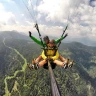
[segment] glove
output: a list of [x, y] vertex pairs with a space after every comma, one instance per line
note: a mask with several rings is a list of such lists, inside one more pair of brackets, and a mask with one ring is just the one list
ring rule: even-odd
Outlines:
[[29, 35], [31, 38], [31, 34], [32, 34], [29, 30]]

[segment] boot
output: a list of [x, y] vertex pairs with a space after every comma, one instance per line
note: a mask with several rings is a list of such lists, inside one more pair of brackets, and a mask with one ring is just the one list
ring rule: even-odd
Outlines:
[[36, 60], [34, 58], [32, 61], [32, 65], [33, 64], [35, 69], [37, 70], [39, 68], [38, 64], [40, 63], [34, 61]]
[[39, 63], [38, 62], [34, 64], [36, 65], [34, 66], [36, 70], [40, 67], [38, 65]]
[[66, 59], [64, 63], [63, 62], [64, 66], [64, 69], [67, 69], [68, 68], [69, 60], [70, 59]]
[[33, 69], [34, 69], [34, 65], [32, 64], [27, 64], [27, 65], [30, 70]]
[[71, 67], [73, 66], [74, 62], [75, 61], [71, 61], [68, 65], [68, 67], [72, 68]]

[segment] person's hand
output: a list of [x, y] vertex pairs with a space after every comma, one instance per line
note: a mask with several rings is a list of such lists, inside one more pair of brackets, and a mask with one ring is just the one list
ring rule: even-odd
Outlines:
[[31, 38], [31, 34], [32, 34], [29, 30], [29, 35]]

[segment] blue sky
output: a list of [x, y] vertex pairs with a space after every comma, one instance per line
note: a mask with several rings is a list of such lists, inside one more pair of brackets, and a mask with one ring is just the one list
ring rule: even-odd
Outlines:
[[[69, 35], [66, 39], [65, 41], [76, 41], [84, 43], [84, 44], [95, 45], [96, 39], [96, 0], [0, 0], [0, 30], [3, 31], [10, 31], [15, 30], [19, 32], [23, 32], [27, 34], [28, 36], [28, 30], [32, 31], [33, 35], [38, 35], [35, 28], [34, 29], [35, 19], [38, 22], [40, 30], [43, 35], [45, 34], [50, 36], [54, 36], [58, 38], [62, 33], [63, 29], [65, 28], [68, 23], [69, 26], [67, 31], [66, 31]], [[26, 6], [28, 7], [29, 11], [27, 10]], [[37, 7], [36, 5], [37, 3]], [[29, 14], [31, 13], [31, 15]], [[69, 19], [68, 17], [69, 15]], [[29, 12], [30, 10], [30, 13]]]

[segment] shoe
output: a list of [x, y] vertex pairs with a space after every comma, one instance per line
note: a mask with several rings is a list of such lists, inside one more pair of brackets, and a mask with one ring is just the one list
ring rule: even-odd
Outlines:
[[30, 69], [34, 69], [34, 65], [32, 64], [27, 64], [29, 69], [32, 70]]
[[66, 60], [63, 64], [65, 65], [63, 66], [65, 70], [66, 69], [68, 68], [69, 60], [70, 59], [66, 59]]
[[32, 65], [33, 64], [35, 69], [37, 70], [39, 68], [38, 64], [40, 63], [34, 61], [36, 60], [34, 58], [32, 61]]
[[37, 70], [39, 68], [38, 64], [40, 64], [38, 62], [34, 64], [34, 68]]
[[72, 68], [71, 67], [73, 66], [74, 62], [75, 61], [71, 61], [68, 65], [68, 67]]
[[68, 67], [68, 65], [66, 64], [62, 67], [65, 69], [69, 68]]
[[40, 63], [38, 62], [36, 62], [34, 58], [32, 61], [32, 65], [33, 64], [35, 69], [37, 70], [39, 68], [38, 64]]

